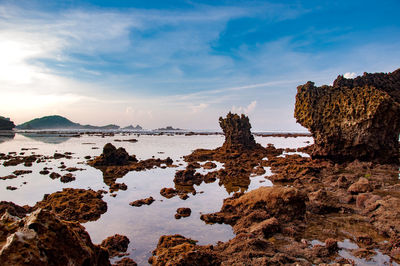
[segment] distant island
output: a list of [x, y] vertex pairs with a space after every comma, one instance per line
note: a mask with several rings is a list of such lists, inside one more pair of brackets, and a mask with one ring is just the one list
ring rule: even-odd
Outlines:
[[0, 130], [12, 130], [15, 126], [14, 122], [11, 121], [10, 118], [5, 118], [7, 117], [0, 116]]
[[155, 130], [160, 131], [174, 131], [181, 130], [183, 129], [177, 128], [173, 128], [172, 126], [168, 126], [164, 128], [159, 128]]
[[122, 128], [124, 130], [143, 130], [143, 129], [140, 125], [136, 125], [135, 127], [132, 125]]
[[[120, 129], [120, 126], [112, 124], [103, 126], [82, 125], [74, 122], [64, 117], [59, 115], [53, 115], [51, 116], [46, 116], [39, 118], [37, 118], [16, 126], [17, 129], [28, 130], [56, 129], [85, 129], [106, 130], [115, 130]], [[136, 127], [130, 126], [122, 129], [130, 130], [130, 128], [135, 129], [139, 128], [142, 129], [138, 124]]]

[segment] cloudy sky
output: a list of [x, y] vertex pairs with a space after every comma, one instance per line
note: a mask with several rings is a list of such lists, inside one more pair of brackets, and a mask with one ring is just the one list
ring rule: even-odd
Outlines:
[[18, 124], [36, 117], [54, 114], [62, 115], [78, 123], [100, 125], [114, 123], [122, 126], [137, 124], [150, 129], [168, 125], [191, 129], [218, 129], [218, 117], [232, 111], [249, 115], [254, 130], [304, 130], [294, 122], [293, 114], [296, 86], [311, 80], [318, 85], [331, 84], [339, 74], [351, 77], [367, 72], [390, 72], [400, 67], [400, 0], [383, 1], [320, 1], [213, 1], [144, 1], [138, 0], [120, 1], [53, 1], [0, 1], [0, 115], [10, 117]]

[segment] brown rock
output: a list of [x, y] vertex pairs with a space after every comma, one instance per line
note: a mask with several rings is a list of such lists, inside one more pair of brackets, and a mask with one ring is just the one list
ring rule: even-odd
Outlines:
[[368, 180], [369, 179], [364, 178], [360, 178], [358, 181], [350, 186], [347, 191], [352, 194], [355, 194], [368, 192], [372, 191], [372, 188]]
[[129, 204], [129, 205], [137, 207], [139, 207], [143, 205], [149, 205], [153, 203], [155, 201], [153, 197], [149, 197], [149, 198], [142, 199], [134, 201], [130, 203]]
[[55, 172], [53, 172], [50, 174], [50, 178], [52, 179], [56, 179], [61, 177], [61, 175]]
[[60, 181], [64, 183], [66, 183], [74, 181], [76, 179], [74, 175], [73, 177], [73, 174], [69, 173], [67, 174], [66, 174], [62, 176], [61, 175]]
[[127, 251], [129, 243], [130, 243], [129, 239], [126, 236], [117, 234], [116, 235], [107, 238], [101, 242], [100, 246], [108, 250], [110, 257], [114, 257], [119, 255]]
[[339, 162], [357, 159], [385, 163], [398, 162], [399, 146], [398, 138], [400, 131], [400, 68], [392, 73], [385, 74], [381, 73], [371, 74], [366, 73], [361, 77], [354, 79], [346, 79], [340, 76], [335, 80], [333, 86], [316, 87], [311, 81], [297, 88], [295, 111], [295, 117], [299, 123], [310, 130], [314, 138], [315, 145], [312, 154], [314, 158], [321, 157], [328, 158]]
[[191, 209], [189, 208], [178, 208], [176, 212], [175, 217], [176, 219], [180, 219], [182, 217], [189, 217], [191, 214]]
[[[107, 252], [98, 246], [94, 245], [91, 241], [89, 235], [79, 223], [63, 221], [47, 210], [39, 209], [23, 219], [9, 217], [7, 220], [0, 219], [0, 230], [2, 237], [6, 237], [7, 241], [0, 240], [0, 264], [3, 265], [101, 265], [110, 265]], [[14, 218], [14, 222], [9, 221]]]
[[92, 190], [65, 188], [62, 191], [56, 192], [49, 195], [45, 195], [42, 201], [38, 202], [33, 208], [35, 209], [42, 208], [50, 210], [63, 219], [69, 221], [75, 221], [84, 222], [97, 220], [101, 215], [107, 211], [107, 203], [102, 200], [102, 195], [100, 192], [96, 192]]
[[126, 257], [122, 259], [121, 260], [116, 262], [116, 263], [112, 265], [114, 266], [135, 266], [138, 264], [130, 258], [126, 258]]
[[250, 149], [256, 146], [254, 138], [250, 131], [251, 127], [248, 117], [242, 114], [241, 116], [229, 112], [226, 118], [219, 117], [219, 121], [220, 125], [224, 133], [225, 137], [225, 141], [223, 145], [223, 149], [227, 150], [231, 150]]
[[120, 147], [121, 148], [116, 149], [116, 147], [110, 143], [108, 143], [104, 146], [103, 151], [103, 153], [98, 157], [94, 159], [93, 164], [95, 166], [119, 166], [126, 165], [132, 162], [136, 162], [137, 160], [135, 156], [129, 156], [129, 155], [124, 148]]
[[0, 217], [6, 212], [7, 212], [11, 215], [14, 216], [21, 218], [25, 217], [28, 212], [30, 211], [30, 207], [26, 205], [22, 207], [11, 202], [1, 201], [0, 204]]
[[209, 265], [220, 265], [221, 262], [217, 256], [210, 250], [196, 245], [197, 241], [190, 239], [184, 237], [180, 235], [165, 235], [160, 237], [157, 247], [153, 252], [153, 256], [149, 258], [149, 263], [152, 265]]

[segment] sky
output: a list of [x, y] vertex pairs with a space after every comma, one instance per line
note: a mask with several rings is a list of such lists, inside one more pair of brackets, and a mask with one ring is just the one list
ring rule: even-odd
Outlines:
[[50, 1], [24, 0], [0, 1], [0, 115], [11, 118], [17, 125], [40, 116], [58, 114], [78, 123], [95, 125], [116, 124], [123, 126], [138, 124], [147, 129], [170, 126], [188, 129], [219, 129], [218, 118], [230, 111], [248, 115], [254, 131], [305, 131], [293, 117], [296, 87], [310, 80], [318, 85], [331, 84], [339, 74], [349, 78], [368, 72], [391, 72], [400, 67], [400, 0], [372, 1], [367, 0], [295, 1], [194, 1], [184, 0], [170, 1], [132, 0]]

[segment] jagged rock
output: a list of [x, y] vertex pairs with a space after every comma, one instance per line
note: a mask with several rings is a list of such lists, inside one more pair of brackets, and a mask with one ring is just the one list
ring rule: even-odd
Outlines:
[[121, 260], [116, 262], [116, 263], [112, 265], [115, 266], [137, 266], [137, 263], [130, 258], [124, 257], [126, 258], [121, 259]]
[[22, 219], [5, 214], [0, 218], [0, 264], [3, 265], [110, 265], [107, 251], [92, 243], [89, 235], [85, 230], [83, 226], [76, 222], [69, 222], [61, 220], [52, 213], [43, 209], [39, 209]]
[[371, 186], [367, 178], [361, 178], [360, 179], [349, 187], [347, 191], [352, 194], [355, 194], [368, 192], [372, 191], [373, 188]]
[[75, 221], [84, 222], [97, 220], [101, 215], [107, 211], [107, 203], [103, 201], [101, 192], [97, 192], [92, 190], [65, 188], [63, 190], [50, 194], [45, 194], [43, 200], [37, 203], [33, 208], [36, 209], [41, 208], [50, 210], [63, 219], [69, 221]]
[[229, 112], [226, 118], [219, 117], [219, 123], [224, 133], [225, 137], [225, 141], [223, 145], [223, 149], [234, 149], [250, 148], [255, 147], [256, 143], [253, 136], [250, 131], [251, 127], [248, 117], [243, 114], [240, 116], [236, 114]]
[[334, 81], [333, 86], [316, 87], [313, 82], [309, 82], [297, 88], [295, 111], [294, 115], [298, 123], [310, 130], [314, 138], [315, 145], [312, 154], [312, 158], [327, 158], [339, 162], [357, 159], [367, 161], [376, 161], [382, 163], [398, 162], [399, 148], [398, 138], [400, 131], [400, 68], [392, 73], [386, 74], [382, 73], [370, 74], [365, 73], [362, 77], [358, 77], [354, 79], [346, 79], [341, 75]]
[[189, 208], [178, 208], [176, 213], [175, 216], [176, 219], [180, 219], [182, 217], [189, 217], [191, 214], [191, 209]]

